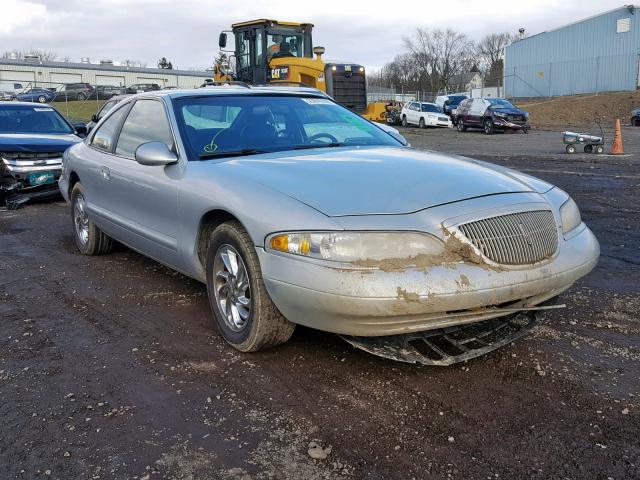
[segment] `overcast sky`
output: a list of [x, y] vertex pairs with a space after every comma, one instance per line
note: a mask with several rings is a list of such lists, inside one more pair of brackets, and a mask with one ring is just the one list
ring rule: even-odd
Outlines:
[[60, 59], [68, 56], [74, 62], [87, 55], [93, 63], [105, 58], [120, 61], [126, 59], [143, 60], [153, 67], [162, 55], [173, 62], [174, 68], [208, 67], [218, 50], [217, 43], [218, 34], [232, 23], [258, 18], [267, 18], [314, 23], [314, 44], [326, 47], [326, 58], [358, 62], [370, 69], [380, 67], [403, 50], [403, 37], [410, 36], [416, 27], [451, 27], [464, 32], [476, 41], [490, 31], [512, 31], [524, 26], [528, 34], [535, 34], [579, 19], [622, 6], [622, 0], [543, 0], [522, 1], [488, 0], [406, 0], [369, 1], [341, 0], [302, 1], [297, 0], [93, 0], [0, 0], [0, 51], [35, 48], [55, 51]]

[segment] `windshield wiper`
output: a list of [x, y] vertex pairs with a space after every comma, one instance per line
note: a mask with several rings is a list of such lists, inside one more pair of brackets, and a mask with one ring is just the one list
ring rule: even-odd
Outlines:
[[319, 148], [334, 147], [339, 147], [346, 146], [347, 144], [343, 142], [330, 142], [332, 143], [320, 144], [308, 144], [298, 145], [291, 148], [294, 150], [299, 150]]
[[216, 158], [229, 157], [246, 156], [250, 155], [268, 153], [272, 152], [267, 150], [251, 149], [241, 149], [243, 150], [229, 151], [223, 151], [207, 153], [203, 153], [199, 155], [200, 160], [204, 160]]

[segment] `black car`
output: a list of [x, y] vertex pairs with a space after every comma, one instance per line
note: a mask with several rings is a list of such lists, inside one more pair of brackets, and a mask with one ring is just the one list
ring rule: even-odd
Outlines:
[[55, 101], [85, 100], [92, 96], [94, 88], [91, 84], [87, 83], [71, 83], [62, 86], [56, 93]]
[[152, 83], [140, 83], [131, 85], [126, 88], [126, 93], [130, 94], [134, 94], [144, 92], [152, 91], [161, 90], [161, 88], [158, 84]]
[[99, 109], [97, 113], [93, 115], [90, 122], [86, 124], [87, 132], [91, 131], [101, 118], [107, 114], [116, 104], [130, 96], [130, 94], [124, 94], [115, 96], [110, 99]]
[[107, 100], [115, 96], [125, 94], [127, 88], [123, 87], [110, 85], [97, 85], [92, 93], [90, 99]]
[[474, 128], [483, 129], [486, 134], [492, 134], [499, 130], [501, 131], [510, 130], [515, 131], [519, 130], [526, 134], [531, 127], [528, 121], [529, 114], [513, 105], [512, 103], [505, 99], [499, 98], [476, 98], [464, 100], [461, 102], [456, 110], [456, 124], [459, 132], [463, 132], [470, 128]]
[[86, 133], [86, 127], [74, 127], [56, 110], [52, 106], [23, 102], [9, 102], [0, 104], [0, 198], [8, 200], [17, 194], [30, 194], [47, 189], [54, 193], [58, 192], [56, 182], [61, 173], [63, 152], [69, 147], [82, 140], [79, 135]]

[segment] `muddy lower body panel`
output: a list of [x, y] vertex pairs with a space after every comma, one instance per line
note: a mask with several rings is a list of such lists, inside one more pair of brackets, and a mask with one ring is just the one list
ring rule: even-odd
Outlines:
[[403, 362], [439, 366], [446, 366], [471, 359], [488, 353], [512, 342], [527, 334], [536, 324], [536, 312], [519, 312], [512, 315], [472, 324], [416, 333], [381, 337], [367, 337], [341, 336], [350, 344], [369, 353], [386, 358]]

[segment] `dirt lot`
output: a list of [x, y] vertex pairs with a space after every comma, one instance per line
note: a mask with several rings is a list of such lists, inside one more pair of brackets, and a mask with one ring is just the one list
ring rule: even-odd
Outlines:
[[548, 99], [535, 99], [519, 102], [518, 106], [529, 112], [532, 125], [537, 128], [559, 127], [561, 129], [577, 126], [591, 125], [591, 129], [597, 129], [595, 120], [600, 120], [603, 126], [607, 125], [612, 126], [617, 118], [621, 119], [623, 124], [630, 124], [630, 112], [634, 109], [640, 107], [640, 91], [634, 92], [619, 92], [595, 94], [587, 94], [552, 98]]
[[[602, 257], [598, 268], [560, 298], [568, 308], [547, 313], [531, 335], [490, 355], [451, 368], [429, 368], [386, 361], [352, 348], [336, 336], [299, 327], [288, 345], [264, 353], [241, 355], [228, 347], [212, 329], [204, 287], [124, 248], [108, 256], [87, 258], [76, 254], [67, 207], [61, 201], [29, 206], [16, 212], [0, 211], [0, 417], [3, 423], [0, 441], [0, 478], [119, 479], [285, 479], [562, 478], [623, 479], [640, 477], [640, 228], [640, 157], [636, 154], [624, 157], [564, 155], [558, 132], [533, 132], [528, 135], [494, 135], [411, 129], [405, 132], [414, 146], [471, 155], [524, 170], [561, 186], [576, 198], [584, 218], [601, 241]], [[326, 460], [311, 460], [306, 448], [313, 439], [332, 450]], [[626, 152], [640, 152], [640, 130], [624, 130]]]

